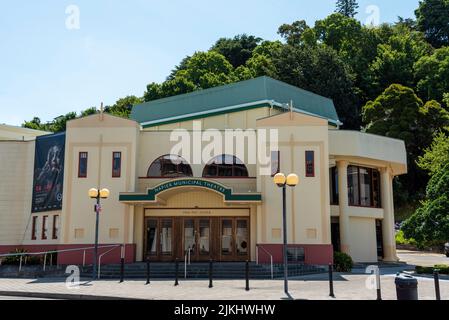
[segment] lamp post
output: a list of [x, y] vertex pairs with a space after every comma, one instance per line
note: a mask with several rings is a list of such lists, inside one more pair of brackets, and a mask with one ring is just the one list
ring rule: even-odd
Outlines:
[[95, 188], [91, 188], [88, 193], [90, 198], [95, 199], [96, 199], [96, 203], [94, 209], [94, 210], [96, 214], [95, 237], [95, 242], [93, 262], [93, 267], [92, 280], [94, 280], [96, 276], [97, 270], [98, 248], [98, 244], [99, 222], [99, 214], [101, 210], [100, 199], [105, 199], [109, 197], [110, 192], [109, 190], [104, 188], [100, 190]]
[[278, 187], [282, 188], [283, 206], [283, 245], [284, 279], [284, 291], [287, 296], [290, 297], [288, 290], [288, 269], [287, 248], [287, 233], [286, 210], [286, 186], [295, 187], [299, 182], [299, 177], [295, 174], [290, 174], [286, 177], [283, 173], [279, 173], [274, 176], [274, 182]]

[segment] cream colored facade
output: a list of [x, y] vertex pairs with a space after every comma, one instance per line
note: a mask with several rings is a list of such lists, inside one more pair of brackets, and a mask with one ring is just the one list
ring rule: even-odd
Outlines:
[[[392, 179], [407, 172], [405, 148], [403, 141], [356, 132], [338, 130], [325, 119], [296, 111], [282, 112], [278, 109], [263, 106], [259, 108], [232, 112], [143, 129], [137, 122], [104, 114], [94, 115], [68, 122], [66, 134], [63, 207], [61, 211], [44, 213], [49, 217], [60, 215], [59, 239], [31, 240], [31, 218], [36, 215], [40, 220], [43, 214], [31, 214], [31, 200], [34, 141], [0, 141], [1, 171], [0, 200], [0, 246], [5, 251], [21, 245], [33, 250], [49, 246], [60, 248], [91, 245], [94, 239], [95, 225], [94, 202], [86, 194], [90, 188], [108, 188], [111, 192], [110, 198], [102, 201], [102, 211], [100, 215], [99, 244], [125, 244], [132, 252], [130, 261], [143, 261], [148, 253], [148, 218], [173, 219], [172, 233], [181, 243], [171, 243], [173, 253], [170, 258], [184, 258], [184, 237], [182, 223], [192, 218], [215, 221], [210, 226], [211, 248], [221, 243], [223, 219], [236, 217], [234, 230], [246, 220], [248, 249], [241, 250], [252, 260], [261, 259], [265, 251], [279, 261], [282, 241], [282, 205], [281, 190], [273, 184], [271, 176], [259, 176], [259, 164], [246, 164], [249, 177], [215, 178], [203, 178], [204, 164], [191, 164], [192, 176], [181, 178], [151, 178], [146, 175], [150, 165], [159, 157], [170, 154], [175, 142], [169, 141], [172, 129], [185, 129], [192, 134], [193, 121], [200, 121], [202, 129], [277, 129], [279, 138], [280, 170], [286, 174], [295, 173], [301, 178], [298, 186], [287, 189], [287, 232], [289, 245], [303, 249], [306, 263], [323, 264], [332, 260], [332, 221], [339, 226], [340, 250], [349, 254], [355, 261], [374, 262], [378, 260], [379, 241], [375, 226], [381, 223], [383, 255], [385, 261], [397, 261], [394, 237], [394, 213]], [[348, 205], [348, 169], [351, 165], [378, 170], [380, 177], [381, 204], [379, 208]], [[331, 167], [338, 167], [338, 205], [330, 205]], [[78, 178], [79, 152], [88, 152], [87, 178]], [[111, 177], [113, 152], [121, 152], [121, 175], [115, 178]], [[306, 177], [305, 151], [314, 151], [314, 177]], [[164, 186], [169, 182], [175, 182], [174, 186], [159, 192], [157, 187]], [[218, 248], [216, 260], [226, 260]], [[178, 180], [192, 185], [176, 186]], [[158, 194], [150, 198], [152, 191]]]

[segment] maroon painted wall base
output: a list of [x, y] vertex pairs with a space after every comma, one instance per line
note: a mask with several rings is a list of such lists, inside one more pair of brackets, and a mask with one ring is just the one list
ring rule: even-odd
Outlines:
[[[5, 254], [10, 253], [18, 249], [23, 249], [30, 253], [43, 252], [55, 250], [62, 250], [94, 247], [94, 244], [73, 244], [69, 245], [16, 245], [18, 246], [9, 245], [0, 246], [0, 254]], [[60, 265], [69, 265], [74, 264], [81, 265], [83, 262], [84, 250], [77, 251], [63, 252], [58, 253], [57, 263]], [[101, 263], [103, 264], [120, 263], [121, 251], [119, 246], [115, 247], [101, 248], [97, 249], [99, 255], [108, 251], [112, 250], [101, 258]], [[125, 263], [131, 263], [135, 262], [136, 244], [125, 244]], [[92, 249], [85, 250], [85, 264], [92, 264], [93, 260], [94, 250]], [[111, 244], [99, 244], [99, 246], [108, 246]]]
[[[333, 245], [305, 245], [299, 244], [295, 245], [289, 244], [288, 247], [292, 248], [296, 247], [304, 249], [305, 261], [306, 264], [317, 265], [328, 265], [329, 263], [333, 263]], [[273, 256], [273, 263], [283, 263], [283, 244], [259, 244], [258, 246], [263, 248], [258, 248], [259, 261], [263, 263], [270, 263], [270, 256], [262, 249], [264, 249]]]

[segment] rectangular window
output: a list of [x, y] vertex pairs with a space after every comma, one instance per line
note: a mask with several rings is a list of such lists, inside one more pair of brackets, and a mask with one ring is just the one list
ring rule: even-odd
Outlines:
[[79, 154], [79, 158], [78, 177], [81, 178], [86, 178], [87, 176], [87, 171], [88, 157], [88, 153], [86, 152], [80, 152]]
[[42, 227], [42, 235], [41, 239], [44, 240], [48, 239], [47, 238], [48, 226], [47, 227], [48, 216], [43, 216]]
[[32, 240], [36, 240], [37, 238], [37, 228], [38, 216], [33, 216], [32, 219], [32, 229], [31, 238]]
[[305, 160], [306, 166], [306, 177], [315, 177], [315, 162], [314, 151], [306, 151], [305, 156], [306, 162]]
[[375, 169], [353, 166], [348, 166], [348, 201], [350, 206], [373, 207], [380, 208], [380, 193], [379, 172]]
[[280, 172], [280, 151], [271, 151], [271, 175], [273, 176]]
[[354, 206], [359, 205], [359, 192], [358, 171], [358, 167], [353, 166], [349, 166], [348, 169], [348, 199], [349, 205], [350, 205]]
[[113, 152], [112, 172], [112, 177], [115, 178], [119, 178], [121, 175], [121, 152]]
[[337, 205], [339, 204], [338, 185], [338, 174], [337, 167], [333, 167], [329, 169], [330, 177], [330, 195], [331, 205]]
[[58, 239], [59, 237], [59, 215], [54, 215], [53, 218], [53, 226], [52, 239]]

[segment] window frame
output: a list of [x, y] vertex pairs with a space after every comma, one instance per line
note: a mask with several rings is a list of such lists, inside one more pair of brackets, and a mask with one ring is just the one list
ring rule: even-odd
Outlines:
[[[79, 153], [78, 162], [78, 178], [87, 178], [88, 168], [88, 152], [84, 151], [80, 151]], [[85, 168], [85, 172], [83, 176], [81, 173], [81, 159], [82, 159], [86, 161]], [[86, 157], [84, 158], [82, 158], [82, 154], [83, 156], [85, 153]]]
[[[358, 195], [356, 203], [352, 203], [348, 193], [348, 205], [352, 207], [371, 208], [382, 208], [381, 192], [380, 173], [378, 169], [374, 168], [367, 167], [354, 165], [349, 165], [348, 167], [357, 168], [357, 179], [354, 180], [357, 182], [358, 191]], [[371, 205], [362, 205], [361, 194], [361, 178], [360, 169], [364, 169], [369, 172], [370, 180], [370, 195], [369, 193]], [[377, 172], [378, 183], [377, 188], [377, 193], [378, 195], [376, 200], [374, 197], [374, 172]], [[348, 191], [350, 186], [348, 180]], [[346, 178], [349, 180], [349, 173]], [[377, 204], [374, 203], [377, 202]]]
[[[152, 162], [148, 168], [147, 172], [147, 176], [144, 178], [159, 179], [172, 178], [193, 177], [193, 171], [191, 166], [189, 162], [182, 157], [178, 155], [170, 154], [166, 154], [157, 158]], [[184, 175], [186, 174], [181, 175], [179, 174], [171, 176], [169, 175], [163, 175], [162, 172], [162, 165], [160, 171], [161, 171], [161, 175], [160, 176], [150, 175], [150, 170], [153, 165], [158, 161], [162, 160], [163, 159], [168, 156], [169, 157], [177, 157], [179, 158], [177, 159], [182, 161], [177, 165], [177, 169], [178, 169], [181, 164], [188, 166], [190, 171], [191, 175]], [[177, 170], [177, 172], [181, 171]]]
[[31, 236], [31, 240], [37, 240], [37, 228], [38, 220], [38, 216], [33, 216], [32, 219], [32, 225]]
[[[247, 166], [237, 157], [233, 155], [223, 154], [215, 157], [208, 161], [208, 163], [204, 166], [202, 174], [203, 179], [204, 178], [221, 179], [246, 179], [250, 178], [249, 176], [249, 172]], [[213, 163], [214, 161], [220, 157], [224, 158], [224, 159], [228, 156], [233, 158], [233, 163], [232, 165], [226, 164], [233, 167], [231, 168], [232, 172], [232, 175], [228, 176], [220, 176], [219, 173], [219, 164]], [[245, 168], [247, 176], [239, 176], [235, 175], [235, 171], [237, 163], [237, 161], [239, 161], [243, 164], [240, 164]], [[216, 166], [217, 170], [216, 171], [216, 175], [210, 175], [206, 174], [209, 166]]]
[[[305, 176], [308, 177], [315, 177], [315, 151], [311, 150], [306, 150], [305, 153]], [[308, 155], [310, 154], [312, 155], [311, 166], [311, 173], [309, 172]]]
[[[120, 151], [113, 151], [112, 154], [112, 178], [121, 178], [122, 157], [122, 152]], [[118, 175], [116, 172], [117, 170], [114, 169], [115, 157], [116, 153], [117, 154], [120, 156], [116, 159], [119, 159]]]
[[53, 218], [53, 223], [52, 234], [52, 238], [53, 240], [57, 240], [59, 238], [57, 232], [58, 234], [59, 228], [59, 226], [58, 227], [58, 228], [56, 227], [57, 223], [55, 222], [58, 222], [58, 225], [60, 220], [60, 216], [58, 215], [54, 215]]
[[48, 215], [44, 215], [42, 221], [42, 222], [41, 239], [43, 240], [47, 240], [48, 238], [47, 234], [46, 234], [48, 230], [47, 229], [46, 225], [48, 220]]

